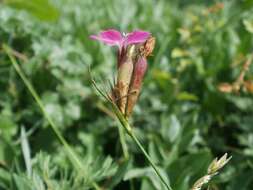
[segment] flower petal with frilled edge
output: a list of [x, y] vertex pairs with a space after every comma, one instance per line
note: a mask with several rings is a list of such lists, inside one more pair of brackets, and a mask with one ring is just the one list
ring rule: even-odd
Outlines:
[[112, 29], [108, 29], [108, 30], [100, 32], [98, 35], [91, 35], [90, 37], [91, 39], [101, 41], [110, 46], [116, 46], [114, 45], [120, 46], [123, 42], [124, 38], [119, 31]]
[[124, 44], [126, 45], [138, 43], [142, 43], [146, 41], [150, 35], [150, 33], [145, 31], [137, 30], [135, 31], [134, 31], [130, 33], [127, 34]]

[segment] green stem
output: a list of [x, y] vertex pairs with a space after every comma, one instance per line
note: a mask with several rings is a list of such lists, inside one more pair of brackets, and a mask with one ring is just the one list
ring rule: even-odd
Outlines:
[[112, 107], [113, 111], [117, 117], [119, 121], [129, 136], [133, 139], [136, 144], [140, 149], [150, 164], [161, 181], [166, 187], [169, 190], [173, 190], [170, 186], [164, 179], [160, 173], [156, 166], [150, 157], [141, 144], [134, 134], [132, 128], [127, 120], [118, 108], [116, 104], [110, 99], [110, 97], [103, 93], [97, 85], [93, 78], [92, 79], [92, 74], [91, 76], [91, 80], [94, 87], [110, 104]]
[[130, 180], [130, 190], [135, 190], [133, 180]]
[[167, 188], [168, 190], [172, 190], [172, 188], [167, 183], [161, 175], [158, 169], [154, 163], [151, 158], [141, 144], [134, 134], [135, 133], [130, 133], [132, 134], [129, 134], [140, 149], [146, 158], [149, 162], [152, 167], [157, 175], [163, 183]]
[[125, 117], [123, 116], [119, 110], [116, 105], [112, 104], [112, 107], [117, 117], [124, 128], [128, 134], [133, 140], [142, 152], [150, 164], [152, 168], [153, 168], [155, 172], [162, 182], [164, 184], [168, 190], [173, 190], [170, 186], [164, 179], [160, 173], [157, 167], [148, 154], [137, 138], [134, 134], [132, 128], [129, 124]]
[[122, 127], [122, 126], [117, 127], [119, 128], [120, 143], [121, 143], [123, 153], [125, 161], [126, 160], [130, 159], [129, 158], [128, 148], [126, 142], [124, 130]]
[[[44, 106], [39, 96], [29, 81], [26, 77], [16, 61], [16, 59], [12, 56], [10, 47], [3, 45], [3, 48], [7, 54], [10, 59], [12, 64], [27, 88], [32, 95], [42, 112], [46, 119], [50, 125], [55, 134], [59, 140], [63, 145], [65, 149], [68, 153], [69, 158], [72, 162], [72, 163], [76, 168], [79, 171], [84, 171], [83, 168], [81, 161], [79, 160], [77, 156], [66, 141], [63, 137], [53, 121], [46, 111]], [[96, 184], [93, 182], [91, 182], [94, 187], [96, 190], [100, 190], [100, 189], [97, 184]]]

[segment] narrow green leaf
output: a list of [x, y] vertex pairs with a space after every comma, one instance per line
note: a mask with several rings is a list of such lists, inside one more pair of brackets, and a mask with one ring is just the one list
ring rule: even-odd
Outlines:
[[29, 145], [26, 133], [24, 128], [22, 125], [21, 130], [21, 146], [25, 162], [27, 173], [27, 174], [30, 178], [32, 174], [32, 167], [31, 158], [31, 154]]

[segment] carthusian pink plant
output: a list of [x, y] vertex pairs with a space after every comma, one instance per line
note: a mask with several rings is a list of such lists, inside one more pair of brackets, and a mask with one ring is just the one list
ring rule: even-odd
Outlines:
[[117, 82], [112, 92], [112, 99], [126, 118], [131, 114], [134, 106], [139, 96], [144, 76], [147, 69], [147, 62], [146, 58], [152, 53], [154, 46], [155, 42], [155, 38], [151, 36], [149, 32], [138, 30], [125, 34], [121, 34], [119, 31], [112, 29], [100, 32], [98, 35], [91, 35], [90, 38], [96, 40], [103, 42], [107, 45], [112, 46], [118, 46]]
[[[147, 57], [152, 54], [155, 44], [155, 38], [148, 32], [137, 30], [131, 33], [123, 34], [113, 29], [100, 32], [98, 35], [91, 35], [90, 38], [96, 40], [103, 42], [107, 45], [112, 46], [118, 46], [117, 81], [116, 85], [113, 88], [110, 97], [106, 96], [94, 85], [98, 91], [112, 103], [113, 110], [118, 119], [128, 134], [140, 149], [145, 157], [149, 162], [152, 167], [161, 181], [166, 187], [168, 190], [172, 190], [172, 189], [168, 182], [163, 178], [158, 169], [144, 148], [135, 135], [127, 119], [131, 114], [136, 103], [142, 87], [143, 79], [147, 69]], [[208, 173], [197, 181], [193, 186], [191, 190], [200, 190], [204, 185], [208, 183], [213, 176], [231, 159], [227, 157], [227, 153], [220, 159], [215, 159], [210, 165], [208, 169]], [[122, 144], [123, 151], [124, 153], [124, 147]]]
[[[156, 166], [135, 135], [127, 119], [132, 112], [133, 108], [136, 103], [142, 87], [143, 79], [147, 69], [147, 58], [152, 52], [154, 48], [155, 42], [155, 38], [151, 36], [149, 32], [138, 30], [125, 34], [123, 34], [113, 29], [100, 32], [98, 35], [91, 35], [90, 38], [96, 40], [103, 42], [107, 45], [112, 46], [118, 46], [117, 80], [116, 84], [113, 88], [110, 97], [104, 95], [104, 93], [93, 83], [96, 89], [107, 99], [112, 103], [112, 107], [115, 114], [127, 133], [132, 139], [140, 149], [145, 157], [148, 161], [161, 181], [165, 186], [168, 190], [172, 190], [172, 189], [166, 180], [162, 176]], [[123, 139], [122, 141], [123, 153], [124, 151]]]

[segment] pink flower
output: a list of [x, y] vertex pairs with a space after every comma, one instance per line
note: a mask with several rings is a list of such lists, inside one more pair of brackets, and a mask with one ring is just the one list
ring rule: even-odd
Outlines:
[[151, 36], [149, 32], [138, 30], [125, 34], [121, 34], [119, 31], [112, 29], [100, 32], [98, 35], [91, 35], [90, 38], [96, 40], [103, 42], [107, 45], [112, 46], [118, 46], [118, 63], [117, 82], [112, 91], [112, 99], [117, 105], [121, 112], [127, 117], [132, 113], [133, 108], [137, 101], [138, 97], [140, 93], [143, 80], [147, 67], [147, 57], [152, 53], [155, 43], [155, 38]]
[[145, 31], [137, 30], [130, 33], [124, 34], [122, 34], [118, 31], [113, 29], [109, 29], [99, 33], [98, 35], [91, 35], [90, 37], [91, 39], [100, 41], [110, 46], [118, 46], [120, 50], [123, 48], [127, 47], [128, 45], [133, 44], [141, 43], [145, 42], [150, 35], [150, 33]]

